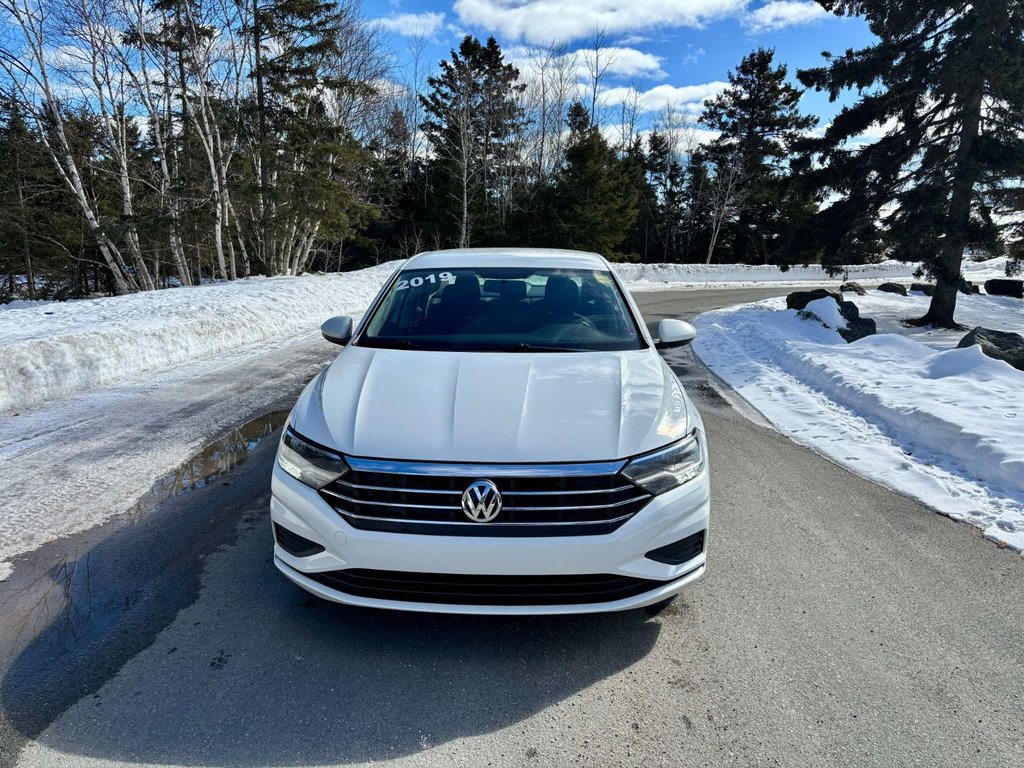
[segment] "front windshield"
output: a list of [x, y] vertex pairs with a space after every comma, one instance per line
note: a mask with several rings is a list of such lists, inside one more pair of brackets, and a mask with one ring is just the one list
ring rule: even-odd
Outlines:
[[489, 268], [438, 270], [415, 269], [403, 271], [393, 283], [368, 322], [357, 345], [390, 348], [479, 351], [613, 351], [641, 349], [646, 346], [616, 284], [606, 272], [579, 269]]

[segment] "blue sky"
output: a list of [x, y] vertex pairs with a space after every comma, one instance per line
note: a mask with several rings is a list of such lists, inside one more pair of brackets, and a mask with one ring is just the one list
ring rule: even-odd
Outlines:
[[[468, 32], [482, 38], [493, 34], [512, 58], [528, 44], [565, 43], [570, 51], [586, 48], [597, 28], [606, 31], [606, 45], [615, 47], [612, 70], [604, 84], [614, 105], [615, 96], [631, 86], [641, 93], [650, 117], [665, 100], [693, 113], [705, 96], [715, 91], [744, 55], [759, 46], [776, 48], [776, 62], [788, 64], [792, 81], [798, 68], [820, 64], [823, 49], [838, 53], [870, 43], [872, 36], [862, 20], [833, 17], [808, 0], [364, 0], [366, 16], [381, 19], [400, 63], [406, 58], [410, 39], [417, 34], [425, 37], [425, 58], [432, 67]], [[810, 92], [803, 97], [802, 108], [827, 122], [839, 107], [828, 103], [827, 95]]]

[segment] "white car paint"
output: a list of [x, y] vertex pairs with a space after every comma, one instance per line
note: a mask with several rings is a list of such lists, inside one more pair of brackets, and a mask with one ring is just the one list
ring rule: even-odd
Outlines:
[[[679, 382], [659, 354], [630, 295], [619, 285], [647, 348], [621, 352], [521, 353], [402, 350], [362, 347], [349, 342], [334, 362], [305, 387], [288, 421], [302, 437], [348, 456], [391, 460], [471, 464], [585, 463], [624, 460], [662, 448], [695, 431], [704, 448], [704, 469], [697, 478], [657, 496], [619, 528], [607, 534], [515, 537], [424, 535], [355, 529], [316, 491], [275, 466], [272, 483], [272, 520], [324, 548], [324, 552], [299, 558], [275, 545], [275, 564], [301, 587], [328, 599], [351, 604], [425, 611], [508, 614], [573, 613], [627, 609], [658, 602], [674, 594], [704, 573], [706, 548], [690, 561], [672, 566], [646, 558], [643, 554], [708, 527], [710, 505], [706, 444], [702, 423]], [[351, 568], [424, 573], [522, 575], [616, 574], [665, 582], [640, 595], [613, 602], [566, 605], [453, 605], [358, 597], [326, 587], [302, 574]], [[481, 249], [427, 253], [410, 260], [401, 269], [450, 269], [492, 266], [597, 269], [617, 281], [606, 261], [597, 255], [563, 251]]]

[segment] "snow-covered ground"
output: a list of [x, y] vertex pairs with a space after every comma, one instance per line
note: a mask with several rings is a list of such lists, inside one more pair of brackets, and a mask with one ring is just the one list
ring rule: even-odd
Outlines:
[[[820, 266], [794, 266], [785, 272], [774, 266], [679, 264], [615, 264], [614, 269], [629, 286], [631, 291], [645, 291], [692, 288], [741, 287], [756, 287], [767, 283], [781, 287], [818, 284], [836, 286], [845, 278], [852, 281], [874, 284], [883, 281], [912, 281], [916, 265], [895, 261], [887, 261], [879, 264], [853, 265], [848, 267], [836, 278], [830, 278]], [[964, 264], [964, 277], [977, 283], [1005, 276], [1006, 258], [998, 258], [980, 262], [968, 262]]]
[[[872, 291], [865, 297], [846, 294], [865, 316], [877, 320], [879, 333], [848, 345], [836, 331], [835, 301], [825, 298], [808, 306], [824, 323], [786, 309], [782, 298], [705, 313], [694, 321], [699, 331], [693, 346], [700, 359], [781, 431], [857, 473], [925, 503], [943, 513], [983, 528], [988, 539], [1024, 552], [1024, 372], [984, 355], [978, 347], [955, 349], [963, 333], [904, 327], [899, 320], [924, 314], [929, 300], [922, 295], [901, 296]], [[1024, 301], [1007, 297], [959, 296], [957, 317], [962, 324], [1024, 333]], [[843, 499], [835, 500], [837, 514], [843, 513]]]

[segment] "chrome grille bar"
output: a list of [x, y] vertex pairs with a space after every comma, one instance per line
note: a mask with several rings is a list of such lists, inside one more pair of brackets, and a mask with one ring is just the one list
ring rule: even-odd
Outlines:
[[[571, 464], [508, 464], [444, 463], [345, 457], [351, 471], [319, 491], [322, 498], [354, 528], [395, 533], [464, 536], [533, 536], [600, 535], [614, 530], [640, 511], [653, 497], [621, 474], [626, 461], [594, 462]], [[483, 523], [469, 519], [462, 509], [462, 495], [471, 484], [480, 479], [492, 479], [505, 500], [496, 519]]]
[[[400, 486], [384, 486], [360, 484], [339, 480], [334, 484], [358, 490], [365, 490], [397, 493], [432, 494], [444, 494], [461, 496], [463, 489], [428, 489]], [[539, 491], [517, 491], [511, 490], [503, 491], [503, 496], [548, 496], [594, 494], [611, 494], [629, 490], [634, 490], [637, 486], [629, 485], [624, 485], [613, 488], [601, 489]]]
[[[453, 511], [461, 510], [461, 505], [430, 505], [402, 502], [388, 502], [369, 500], [359, 500], [325, 488], [324, 492], [333, 497], [348, 503], [358, 505], [422, 509], [433, 509]], [[505, 511], [563, 511], [587, 509], [604, 509], [617, 507], [637, 502], [647, 498], [648, 494], [642, 494], [637, 496], [617, 502], [604, 504], [588, 505], [539, 506], [527, 507], [503, 506]]]
[[625, 460], [606, 462], [551, 464], [504, 464], [444, 463], [369, 459], [345, 456], [345, 461], [353, 470], [370, 473], [437, 476], [442, 477], [573, 477], [603, 475], [614, 475], [626, 464]]

